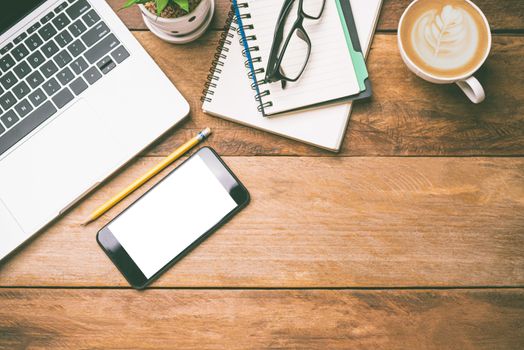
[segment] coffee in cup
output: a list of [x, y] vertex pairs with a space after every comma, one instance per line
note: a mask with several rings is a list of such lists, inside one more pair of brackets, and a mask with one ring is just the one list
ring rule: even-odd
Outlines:
[[402, 57], [409, 68], [422, 78], [431, 82], [443, 84], [448, 83], [457, 83], [474, 103], [480, 103], [485, 97], [483, 88], [473, 75], [485, 61], [491, 48], [491, 33], [487, 20], [479, 8], [468, 0], [415, 0], [406, 10], [401, 19], [398, 34], [399, 45]]

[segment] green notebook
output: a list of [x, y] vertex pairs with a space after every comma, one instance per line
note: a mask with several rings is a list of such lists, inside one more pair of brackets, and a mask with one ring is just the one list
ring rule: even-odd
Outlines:
[[369, 77], [363, 53], [361, 48], [356, 26], [349, 1], [345, 0], [336, 0], [338, 11], [341, 19], [345, 24], [344, 31], [349, 50], [352, 58], [353, 64], [360, 88], [361, 93], [358, 98], [365, 98], [371, 96], [371, 86], [369, 81]]

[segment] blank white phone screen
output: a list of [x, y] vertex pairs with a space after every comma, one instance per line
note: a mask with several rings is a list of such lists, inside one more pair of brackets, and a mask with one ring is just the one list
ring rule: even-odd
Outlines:
[[238, 205], [200, 157], [196, 155], [185, 163], [132, 206], [108, 226], [110, 230], [142, 272], [148, 280], [157, 272], [201, 236], [220, 221]]

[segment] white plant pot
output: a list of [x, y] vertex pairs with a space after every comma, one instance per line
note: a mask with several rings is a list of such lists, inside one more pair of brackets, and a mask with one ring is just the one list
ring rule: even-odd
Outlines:
[[215, 7], [215, 0], [202, 0], [200, 4], [190, 13], [182, 17], [176, 18], [163, 18], [156, 15], [147, 10], [144, 5], [140, 4], [139, 7], [141, 11], [143, 19], [147, 27], [157, 36], [164, 40], [175, 43], [185, 43], [195, 40], [203, 34], [211, 22]]

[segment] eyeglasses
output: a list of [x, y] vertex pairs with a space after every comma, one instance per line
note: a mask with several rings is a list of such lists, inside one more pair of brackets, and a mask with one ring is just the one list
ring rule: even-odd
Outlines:
[[[325, 5], [325, 0], [286, 0], [281, 10], [277, 23], [272, 46], [270, 53], [266, 70], [265, 82], [271, 83], [281, 81], [282, 88], [286, 88], [287, 82], [296, 82], [304, 72], [311, 54], [312, 43], [303, 25], [304, 19], [317, 20], [321, 18]], [[291, 14], [296, 11], [296, 16]]]

